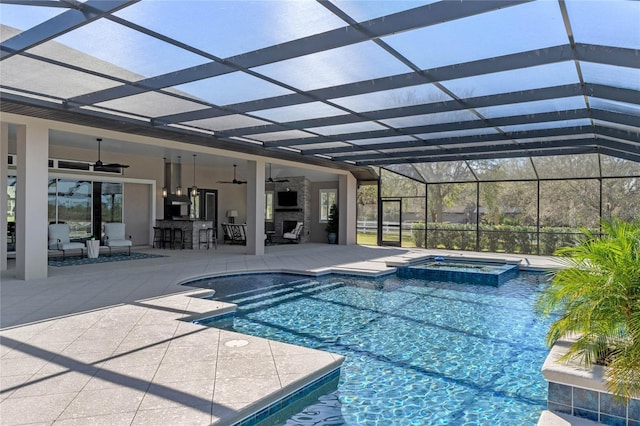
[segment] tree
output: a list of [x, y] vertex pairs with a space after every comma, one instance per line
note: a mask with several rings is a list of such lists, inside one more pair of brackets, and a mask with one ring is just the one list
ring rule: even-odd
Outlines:
[[597, 236], [585, 229], [583, 239], [578, 245], [557, 250], [556, 254], [566, 257], [567, 268], [556, 272], [551, 283], [541, 294], [537, 306], [540, 313], [547, 315], [559, 311], [560, 317], [551, 325], [547, 335], [547, 344], [554, 345], [560, 338], [574, 335], [576, 339], [563, 359], [576, 359], [587, 367], [599, 360], [606, 360], [606, 374], [609, 380], [609, 389], [614, 395], [625, 398], [640, 396], [640, 221], [624, 222], [618, 219], [602, 222], [603, 237]]
[[377, 216], [378, 185], [360, 185], [357, 191], [358, 215], [358, 220], [374, 220]]

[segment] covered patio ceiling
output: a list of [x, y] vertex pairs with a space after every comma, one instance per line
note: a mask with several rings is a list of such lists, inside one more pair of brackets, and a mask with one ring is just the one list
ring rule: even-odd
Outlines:
[[640, 2], [623, 0], [493, 1], [172, 1], [130, 0], [46, 1], [4, 0], [0, 6], [1, 38], [1, 110], [272, 157], [357, 171], [377, 165], [425, 181], [424, 164], [435, 162], [476, 162], [489, 159], [527, 159], [535, 169], [532, 157], [598, 155], [640, 163]]

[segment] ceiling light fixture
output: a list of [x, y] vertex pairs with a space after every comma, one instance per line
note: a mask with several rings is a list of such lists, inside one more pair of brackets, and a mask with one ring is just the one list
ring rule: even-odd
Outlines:
[[[165, 179], [165, 186], [162, 187], [162, 197], [165, 198], [168, 196], [168, 189], [166, 186], [166, 176]], [[165, 175], [166, 173], [166, 166], [167, 168], [166, 161], [166, 157], [163, 157], [163, 168], [165, 168]]]
[[[182, 189], [181, 185], [178, 185], [176, 188], [176, 194], [177, 196], [181, 196], [182, 194]], [[181, 165], [181, 156], [178, 156], [178, 164]], [[178, 169], [181, 170], [181, 169], [182, 168]]]
[[192, 197], [196, 197], [198, 194], [198, 189], [196, 186], [196, 154], [193, 154], [193, 186], [191, 189], [191, 193]]

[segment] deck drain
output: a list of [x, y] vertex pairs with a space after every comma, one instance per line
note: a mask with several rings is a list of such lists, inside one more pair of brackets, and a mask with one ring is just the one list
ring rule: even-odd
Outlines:
[[245, 340], [231, 340], [226, 342], [223, 344], [227, 347], [241, 347], [245, 346], [249, 344], [249, 342]]

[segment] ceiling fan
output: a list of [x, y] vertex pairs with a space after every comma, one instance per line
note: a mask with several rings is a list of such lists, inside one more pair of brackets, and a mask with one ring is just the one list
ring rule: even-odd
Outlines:
[[267, 180], [266, 179], [266, 183], [278, 183], [291, 182], [287, 179], [275, 179], [275, 181], [272, 177], [271, 170], [272, 165], [270, 163], [269, 165], [269, 176]]
[[97, 138], [98, 146], [98, 160], [94, 163], [93, 167], [94, 171], [122, 171], [122, 169], [130, 167], [128, 165], [117, 163], [108, 163], [106, 164], [101, 161], [101, 146], [102, 138]]
[[233, 184], [245, 184], [248, 182], [246, 181], [238, 180], [236, 177], [236, 169], [237, 165], [233, 164], [234, 170], [234, 177], [232, 181], [219, 181], [216, 183]]

